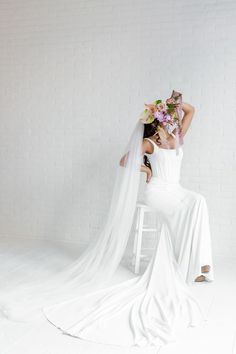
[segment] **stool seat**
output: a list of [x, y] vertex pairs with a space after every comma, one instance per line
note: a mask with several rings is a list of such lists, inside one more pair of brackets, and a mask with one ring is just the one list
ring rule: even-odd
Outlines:
[[[137, 209], [136, 218], [136, 224], [134, 241], [133, 252], [133, 258], [134, 272], [135, 274], [139, 274], [140, 270], [140, 264], [141, 258], [143, 258], [147, 257], [146, 255], [142, 254], [141, 255], [142, 247], [143, 232], [153, 232], [158, 231], [158, 228], [150, 227], [148, 225], [144, 225], [144, 219], [145, 213], [152, 213], [157, 211], [154, 208], [150, 207], [143, 202], [139, 200], [136, 204], [136, 211]], [[142, 248], [144, 249], [149, 249], [151, 248]]]
[[147, 211], [153, 211], [153, 208], [150, 207], [143, 202], [137, 202], [136, 205], [137, 208], [142, 208]]

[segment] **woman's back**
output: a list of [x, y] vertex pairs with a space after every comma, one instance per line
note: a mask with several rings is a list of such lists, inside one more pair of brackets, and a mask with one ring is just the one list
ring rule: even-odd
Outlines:
[[155, 144], [153, 140], [148, 138], [144, 138], [150, 141], [154, 148], [152, 154], [146, 153], [151, 164], [152, 170], [152, 178], [157, 178], [163, 181], [173, 183], [178, 183], [180, 179], [181, 166], [182, 162], [183, 154], [183, 149], [180, 145], [179, 154], [177, 154], [176, 149], [169, 149], [161, 148], [156, 144]]

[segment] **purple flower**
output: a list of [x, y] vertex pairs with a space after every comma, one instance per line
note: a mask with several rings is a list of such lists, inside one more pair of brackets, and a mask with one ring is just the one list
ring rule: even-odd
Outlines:
[[154, 114], [154, 116], [158, 121], [162, 123], [163, 122], [169, 122], [167, 121], [171, 120], [171, 116], [165, 111], [156, 111]]
[[160, 112], [159, 111], [155, 111], [154, 113], [154, 117], [159, 120]]
[[165, 121], [167, 122], [171, 120], [173, 118], [168, 114], [166, 114], [165, 117]]

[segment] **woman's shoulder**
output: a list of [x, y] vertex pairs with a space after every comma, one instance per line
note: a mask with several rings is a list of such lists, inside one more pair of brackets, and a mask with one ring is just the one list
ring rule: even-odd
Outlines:
[[143, 141], [143, 153], [152, 154], [155, 150], [156, 146], [155, 148], [155, 144], [151, 139], [147, 138], [144, 138]]
[[153, 141], [153, 140], [149, 138], [145, 138], [143, 139], [143, 143], [144, 147], [147, 147], [149, 153], [154, 153], [152, 152], [158, 149], [158, 148], [165, 149], [175, 149], [176, 147], [176, 142], [173, 136], [171, 136], [167, 138], [168, 143], [168, 147], [161, 144]]

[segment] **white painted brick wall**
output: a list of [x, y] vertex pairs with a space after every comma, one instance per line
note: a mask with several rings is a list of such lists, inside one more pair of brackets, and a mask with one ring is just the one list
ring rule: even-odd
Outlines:
[[0, 159], [0, 213], [1, 235], [8, 237], [32, 237], [84, 242], [95, 236], [104, 221], [111, 194], [116, 163], [139, 114], [143, 109], [143, 104], [158, 97], [166, 98], [174, 88], [183, 92], [184, 100], [196, 106], [196, 113], [190, 129], [185, 139], [185, 153], [182, 172], [182, 183], [185, 187], [204, 194], [208, 202], [214, 250], [215, 254], [233, 255], [235, 248], [236, 153], [235, 144], [236, 118], [236, 49], [235, 45], [236, 29], [235, 23], [236, 3], [232, 1], [194, 0], [165, 1], [103, 0], [99, 1], [51, 0], [32, 1], [20, 0], [2, 0], [0, 4], [0, 100], [1, 106]]

